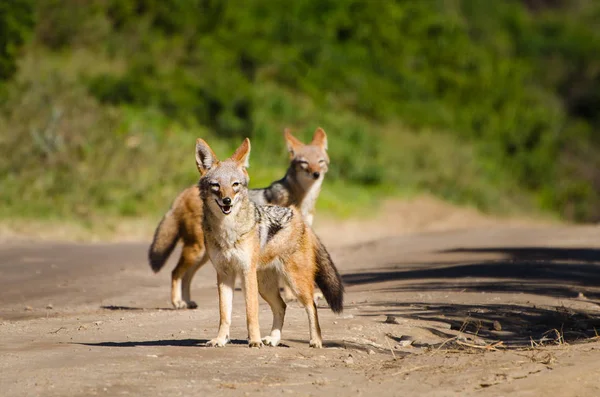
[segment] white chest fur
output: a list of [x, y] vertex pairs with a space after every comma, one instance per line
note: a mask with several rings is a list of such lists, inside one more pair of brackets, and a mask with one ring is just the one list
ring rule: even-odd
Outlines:
[[225, 271], [230, 269], [237, 272], [242, 271], [250, 267], [250, 254], [245, 248], [241, 240], [242, 236], [234, 217], [227, 216], [223, 218], [219, 224], [212, 227], [212, 233], [207, 239], [207, 250], [212, 263], [218, 269]]
[[324, 179], [322, 175], [320, 178], [313, 183], [307, 189], [306, 187], [306, 192], [302, 201], [300, 210], [305, 221], [309, 226], [312, 226], [312, 214], [321, 189], [322, 183]]

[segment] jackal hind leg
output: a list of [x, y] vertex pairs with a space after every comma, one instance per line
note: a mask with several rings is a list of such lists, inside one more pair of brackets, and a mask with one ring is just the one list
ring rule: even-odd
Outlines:
[[286, 308], [286, 304], [282, 298], [279, 292], [280, 279], [279, 274], [276, 269], [270, 268], [260, 271], [258, 274], [258, 286], [260, 295], [270, 306], [273, 316], [273, 321], [270, 335], [266, 337], [262, 340], [265, 345], [270, 346], [277, 346], [281, 340], [281, 336], [284, 320]]
[[197, 304], [191, 298], [191, 282], [197, 271], [208, 261], [209, 257], [207, 251], [204, 247], [196, 248], [195, 253], [193, 257], [195, 258], [194, 262], [187, 270], [183, 276], [182, 283], [182, 291], [183, 299], [188, 309], [193, 309], [197, 308]]

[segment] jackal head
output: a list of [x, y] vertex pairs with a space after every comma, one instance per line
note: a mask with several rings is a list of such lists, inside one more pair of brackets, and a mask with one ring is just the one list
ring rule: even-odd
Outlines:
[[312, 141], [308, 144], [305, 144], [292, 135], [289, 129], [285, 129], [285, 137], [291, 161], [291, 167], [300, 183], [310, 185], [324, 176], [328, 169], [329, 159], [327, 152], [327, 137], [325, 131], [320, 127], [315, 130]]
[[196, 143], [196, 163], [201, 176], [199, 184], [201, 196], [206, 204], [214, 214], [219, 214], [228, 215], [236, 211], [243, 200], [247, 200], [248, 194], [248, 190], [249, 176], [246, 169], [249, 165], [250, 142], [247, 137], [231, 157], [223, 161], [219, 161], [215, 154], [206, 142], [199, 138]]

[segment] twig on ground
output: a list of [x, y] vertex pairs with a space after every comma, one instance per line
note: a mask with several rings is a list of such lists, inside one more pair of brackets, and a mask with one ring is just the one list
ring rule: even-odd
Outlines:
[[389, 377], [393, 377], [399, 375], [405, 374], [416, 371], [422, 369], [431, 367], [431, 365], [422, 365], [424, 366], [419, 366], [407, 369], [390, 374]]
[[389, 341], [389, 337], [386, 333], [386, 341], [391, 352], [394, 359], [395, 360], [396, 360], [396, 356], [391, 345]]
[[465, 342], [459, 341], [461, 340], [456, 340], [456, 343], [459, 345], [477, 349], [497, 351], [499, 347], [504, 347], [503, 345], [503, 341], [499, 341], [491, 344], [485, 345], [477, 345]]

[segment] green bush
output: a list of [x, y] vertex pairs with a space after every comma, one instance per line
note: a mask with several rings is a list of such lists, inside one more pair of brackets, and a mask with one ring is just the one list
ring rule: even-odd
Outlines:
[[0, 3], [0, 83], [13, 77], [17, 69], [17, 58], [20, 50], [30, 35], [34, 24], [34, 2], [31, 0], [14, 0]]

